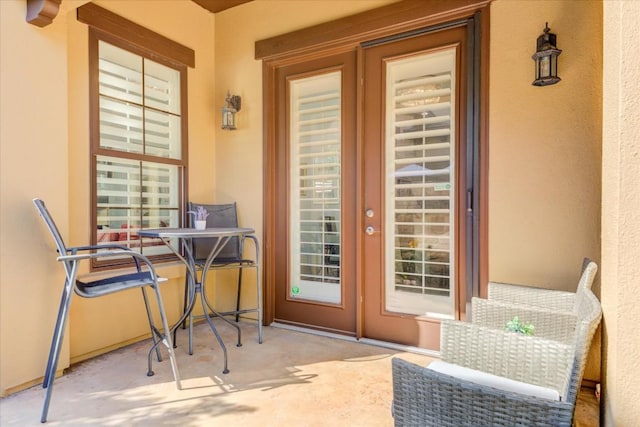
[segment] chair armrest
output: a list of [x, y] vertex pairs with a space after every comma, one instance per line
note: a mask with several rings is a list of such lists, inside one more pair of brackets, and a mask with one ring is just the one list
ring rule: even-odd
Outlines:
[[535, 306], [557, 311], [573, 312], [575, 303], [575, 293], [563, 291], [539, 288], [528, 286], [514, 284], [494, 282], [489, 282], [488, 287], [488, 299], [512, 303]]
[[409, 426], [422, 425], [437, 426], [488, 425], [495, 426], [538, 425], [571, 426], [573, 415], [573, 404], [528, 396], [496, 389], [488, 386], [484, 386], [434, 371], [394, 357], [392, 361], [394, 422], [396, 426]]
[[240, 241], [240, 254], [241, 258], [244, 258], [244, 250], [245, 248], [244, 243], [247, 239], [252, 241], [254, 246], [254, 257], [255, 257], [253, 261], [256, 263], [259, 263], [259, 243], [257, 237], [254, 235], [243, 235]]
[[571, 344], [484, 327], [461, 321], [443, 320], [441, 330], [441, 357], [444, 361], [508, 378], [557, 390], [564, 399], [566, 395], [575, 355], [575, 344]]
[[106, 243], [105, 244], [91, 245], [80, 246], [67, 248], [68, 252], [74, 253], [82, 251], [94, 250], [113, 249], [119, 249], [127, 251], [132, 250], [128, 247], [123, 245], [116, 244]]
[[[150, 260], [144, 255], [126, 248], [122, 249], [117, 250], [86, 253], [73, 253], [70, 255], [65, 255], [57, 257], [57, 260], [62, 262], [75, 261], [79, 261], [89, 259], [105, 257], [127, 255], [132, 257], [135, 263], [138, 272], [142, 271], [140, 261], [147, 267], [151, 274], [153, 279], [157, 281], [158, 277], [154, 267]], [[96, 247], [88, 247], [69, 248], [72, 250], [82, 248], [96, 248]], [[104, 246], [98, 245], [99, 250]]]
[[505, 330], [506, 324], [516, 316], [523, 322], [532, 324], [534, 328], [533, 336], [555, 340], [567, 343], [574, 343], [576, 331], [577, 318], [575, 314], [562, 311], [556, 311], [518, 304], [513, 304], [492, 300], [481, 299], [474, 297], [472, 301], [472, 323], [477, 325], [501, 330]]

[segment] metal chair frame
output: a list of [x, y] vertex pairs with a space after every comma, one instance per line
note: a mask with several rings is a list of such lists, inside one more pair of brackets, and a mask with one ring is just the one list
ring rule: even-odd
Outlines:
[[[53, 386], [68, 317], [73, 292], [84, 298], [94, 298], [133, 288], [140, 288], [142, 293], [151, 332], [153, 344], [148, 354], [148, 376], [154, 375], [152, 368], [152, 353], [156, 352], [158, 362], [162, 360], [159, 347], [160, 343], [164, 344], [169, 354], [172, 369], [177, 388], [181, 390], [181, 383], [172, 343], [170, 329], [164, 309], [159, 288], [159, 279], [151, 262], [147, 257], [124, 246], [111, 244], [70, 247], [66, 246], [57, 227], [44, 203], [41, 199], [35, 198], [33, 202], [54, 239], [59, 255], [56, 260], [62, 263], [66, 275], [43, 382], [43, 388], [47, 389], [40, 421], [46, 422], [52, 394]], [[132, 257], [136, 267], [136, 273], [119, 275], [91, 282], [77, 280], [78, 269], [81, 261], [95, 258], [126, 255]], [[159, 312], [164, 333], [155, 326], [146, 290], [147, 286], [152, 288], [155, 292]], [[142, 269], [141, 264], [145, 265], [147, 272]]]
[[[241, 309], [240, 305], [242, 286], [242, 273], [245, 268], [256, 268], [256, 274], [260, 275], [259, 260], [259, 247], [257, 237], [250, 235], [240, 237], [233, 237], [222, 247], [210, 266], [206, 268], [206, 259], [212, 248], [218, 247], [218, 239], [214, 238], [208, 239], [191, 239], [191, 249], [195, 263], [195, 270], [205, 274], [207, 270], [238, 269], [238, 275], [235, 310], [220, 312], [213, 309], [212, 305], [205, 296], [206, 303], [211, 312], [210, 316], [219, 316], [225, 320], [223, 316], [234, 316], [237, 323], [241, 314], [253, 312], [258, 312], [258, 342], [262, 344], [262, 311], [260, 281], [256, 276], [256, 281], [258, 300], [257, 307]], [[237, 206], [235, 202], [224, 204], [205, 204], [189, 202], [189, 211], [194, 212], [198, 206], [204, 207], [210, 215], [206, 218], [207, 227], [223, 227], [238, 228]], [[246, 239], [252, 240], [254, 248], [254, 259], [247, 259], [243, 257]], [[189, 277], [188, 271], [185, 280], [184, 304], [185, 310], [188, 305], [188, 283]], [[238, 342], [237, 346], [241, 346], [241, 330], [237, 327], [238, 333]], [[194, 316], [190, 316], [189, 321], [192, 326]], [[182, 328], [186, 329], [186, 320], [182, 323]], [[189, 218], [190, 223], [193, 227], [193, 218]], [[174, 344], [176, 338], [174, 329]]]

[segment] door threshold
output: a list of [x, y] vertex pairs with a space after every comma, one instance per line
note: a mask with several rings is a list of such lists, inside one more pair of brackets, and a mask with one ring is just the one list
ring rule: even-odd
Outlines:
[[362, 343], [391, 349], [399, 351], [413, 353], [433, 357], [440, 358], [440, 352], [423, 348], [412, 346], [389, 342], [366, 338], [362, 338], [357, 341]]
[[282, 323], [277, 322], [273, 322], [269, 325], [272, 327], [315, 335], [339, 339], [352, 342], [359, 342], [356, 338], [352, 336], [329, 332], [320, 330]]
[[272, 327], [320, 336], [338, 339], [357, 343], [361, 343], [386, 348], [398, 351], [413, 353], [438, 358], [440, 357], [440, 352], [418, 347], [383, 341], [366, 338], [362, 338], [358, 339], [354, 337], [350, 336], [302, 327], [275, 322], [274, 322], [269, 325]]

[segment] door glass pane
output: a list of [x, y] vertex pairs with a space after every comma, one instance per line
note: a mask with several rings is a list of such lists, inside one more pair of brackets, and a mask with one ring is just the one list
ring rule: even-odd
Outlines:
[[385, 302], [386, 310], [396, 312], [439, 318], [452, 318], [454, 314], [454, 274], [455, 270], [454, 247], [455, 154], [454, 116], [455, 110], [455, 47], [447, 50], [386, 62], [386, 175]]
[[290, 230], [290, 275], [288, 297], [293, 298], [339, 304], [341, 300], [341, 253], [340, 249], [341, 215], [341, 71], [293, 80], [289, 87], [290, 123]]

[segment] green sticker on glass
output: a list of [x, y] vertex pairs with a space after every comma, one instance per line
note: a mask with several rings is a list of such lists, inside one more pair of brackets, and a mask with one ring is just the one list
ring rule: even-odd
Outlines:
[[291, 291], [292, 295], [298, 295], [300, 292], [300, 288], [296, 286], [295, 286], [291, 288]]
[[451, 189], [451, 184], [449, 183], [436, 183], [438, 184], [434, 184], [434, 190], [437, 191], [446, 191]]

